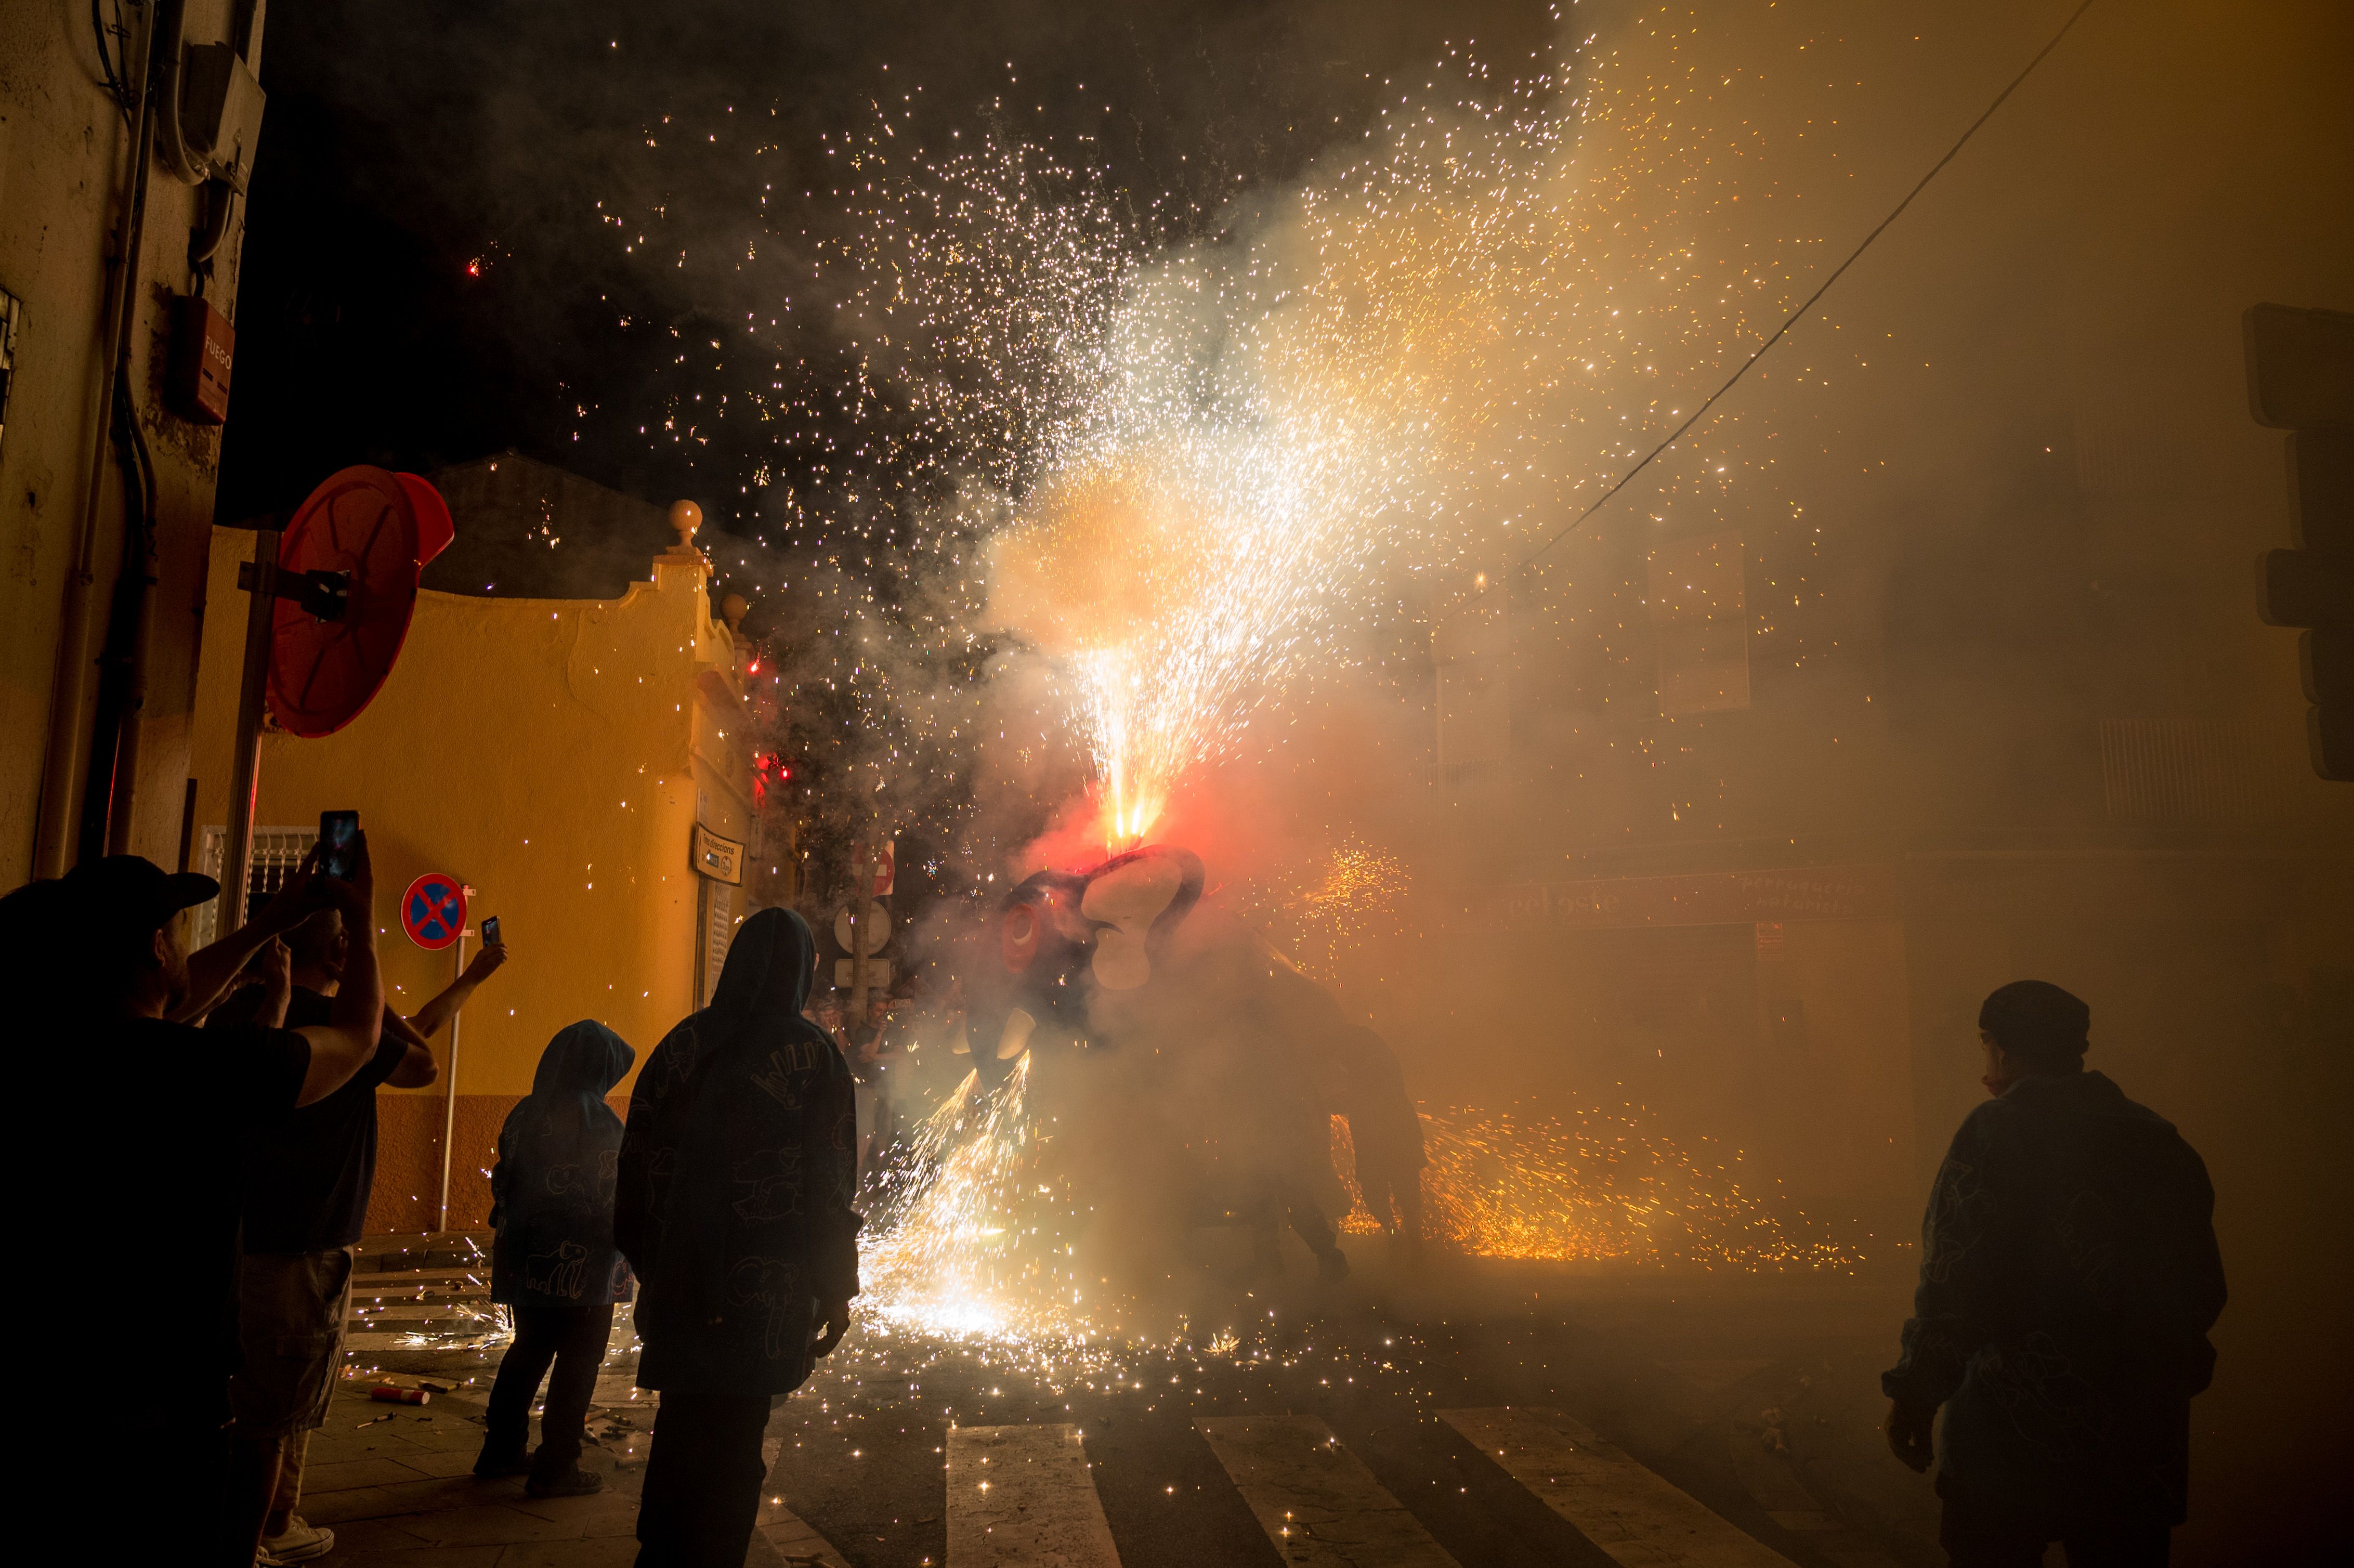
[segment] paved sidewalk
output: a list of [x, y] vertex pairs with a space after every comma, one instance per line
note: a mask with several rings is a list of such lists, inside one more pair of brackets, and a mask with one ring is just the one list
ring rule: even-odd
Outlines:
[[[582, 1465], [605, 1478], [606, 1490], [589, 1498], [535, 1499], [525, 1497], [524, 1478], [477, 1479], [470, 1473], [483, 1440], [486, 1401], [505, 1342], [487, 1295], [486, 1237], [374, 1238], [360, 1248], [351, 1350], [325, 1424], [312, 1438], [301, 1513], [336, 1532], [335, 1551], [319, 1561], [326, 1568], [362, 1564], [422, 1568], [604, 1568], [633, 1562], [635, 1519], [655, 1397], [634, 1389], [635, 1342], [623, 1309], [597, 1392]], [[765, 1496], [747, 1564], [848, 1567], [842, 1557], [797, 1517], [774, 1488]], [[429, 1388], [428, 1404], [417, 1406], [374, 1401], [368, 1389], [383, 1382]], [[767, 1447], [773, 1473], [783, 1440], [773, 1427]]]

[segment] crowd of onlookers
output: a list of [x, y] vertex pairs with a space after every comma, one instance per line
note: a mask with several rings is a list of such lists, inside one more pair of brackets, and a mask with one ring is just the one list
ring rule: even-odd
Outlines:
[[[36, 1040], [73, 1043], [69, 1056], [44, 1062], [33, 1110], [90, 1106], [46, 1222], [71, 1310], [99, 1352], [57, 1392], [82, 1438], [55, 1466], [129, 1436], [147, 1459], [146, 1475], [103, 1527], [186, 1561], [249, 1566], [307, 1562], [333, 1550], [334, 1534], [299, 1513], [304, 1456], [340, 1377], [355, 1266], [375, 1172], [377, 1086], [426, 1086], [439, 1076], [432, 1041], [510, 955], [493, 942], [450, 988], [407, 1016], [388, 1007], [376, 959], [374, 876], [361, 835], [346, 876], [326, 874], [316, 854], [228, 937], [190, 952], [187, 913], [219, 898], [217, 882], [128, 855], [95, 859], [0, 899], [0, 940]], [[637, 1054], [604, 1024], [584, 1019], [557, 1033], [497, 1139], [492, 1291], [515, 1328], [488, 1403], [477, 1477], [521, 1476], [533, 1497], [580, 1495], [602, 1485], [580, 1462], [583, 1427], [619, 1303], [636, 1299], [640, 1386], [662, 1393], [639, 1512], [642, 1564], [741, 1564], [757, 1512], [768, 1412], [840, 1340], [857, 1286], [854, 1187], [859, 1150], [853, 1077], [834, 1041], [806, 1018], [816, 947], [800, 916], [772, 908], [741, 924], [711, 1001], [664, 1036], [638, 1076], [626, 1128], [605, 1101]], [[547, 1378], [538, 1446], [529, 1445], [530, 1412]]]

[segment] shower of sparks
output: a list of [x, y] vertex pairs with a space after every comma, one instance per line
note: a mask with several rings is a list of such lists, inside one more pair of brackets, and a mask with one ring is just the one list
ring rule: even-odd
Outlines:
[[[1100, 172], [989, 132], [955, 158], [928, 164], [897, 151], [885, 117], [850, 150], [864, 208], [846, 252], [862, 278], [853, 319], [872, 373], [896, 385], [964, 481], [955, 511], [988, 518], [989, 618], [1061, 660], [1071, 719], [1091, 756], [1109, 841], [1140, 840], [1189, 772], [1230, 755], [1257, 713], [1302, 681], [1351, 661], [1350, 634], [1417, 573], [1469, 577], [1612, 478], [1782, 301], [1790, 278], [1774, 243], [1714, 244], [1743, 139], [1712, 147], [1702, 104], [1734, 78], [1702, 85], [1675, 65], [1673, 36], [1647, 71], [1607, 53], [1571, 56], [1561, 69], [1499, 84], [1485, 66], [1452, 50], [1419, 94], [1404, 93], [1349, 155], [1330, 157], [1297, 187], [1186, 226], [1156, 203], [1138, 211], [1106, 190]], [[1712, 511], [1751, 464], [1733, 450], [1732, 421], [1711, 450], [1672, 453], [1647, 497], [1672, 498], [1688, 515]]]
[[[1758, 1269], [1797, 1267], [1850, 1270], [1864, 1259], [1857, 1245], [1778, 1196], [1744, 1188], [1737, 1157], [1718, 1165], [1640, 1126], [1632, 1117], [1594, 1111], [1569, 1119], [1451, 1108], [1422, 1114], [1428, 1165], [1422, 1177], [1426, 1231], [1433, 1245], [1475, 1256], [1554, 1261], [1588, 1260]], [[1351, 1179], [1352, 1211], [1342, 1231], [1366, 1234], [1380, 1229]], [[1347, 1123], [1333, 1119], [1334, 1161], [1344, 1176], [1355, 1169]]]
[[1235, 906], [1251, 922], [1265, 927], [1278, 947], [1305, 975], [1328, 983], [1338, 980], [1342, 959], [1373, 937], [1395, 935], [1401, 930], [1413, 876], [1401, 857], [1352, 834], [1323, 853], [1302, 863], [1278, 866], [1236, 891]]
[[1054, 1343], [1079, 1348], [1102, 1339], [1070, 1260], [1070, 1194], [1051, 1179], [1042, 1183], [1028, 1101], [1031, 1058], [1025, 1054], [998, 1088], [984, 1089], [974, 1072], [923, 1124], [896, 1170], [881, 1183], [861, 1265], [871, 1310], [891, 1324], [949, 1339]]
[[[963, 1344], [1062, 1383], [1117, 1383], [1130, 1358], [1192, 1344], [1184, 1327], [1164, 1346], [1135, 1335], [1115, 1303], [1089, 1294], [1076, 1257], [1088, 1213], [1066, 1178], [1044, 1167], [1029, 1108], [1031, 1057], [1023, 1055], [998, 1089], [983, 1089], [975, 1073], [925, 1123], [896, 1172], [879, 1186], [862, 1260], [867, 1322], [884, 1334]], [[1452, 1108], [1423, 1115], [1429, 1163], [1422, 1177], [1427, 1238], [1434, 1247], [1471, 1256], [1551, 1261], [1604, 1261], [1744, 1268], [1851, 1268], [1863, 1260], [1859, 1248], [1778, 1196], [1744, 1188], [1738, 1156], [1722, 1164], [1646, 1130], [1630, 1116], [1591, 1112], [1572, 1120]], [[1379, 1228], [1356, 1192], [1347, 1122], [1334, 1118], [1331, 1155], [1353, 1203], [1341, 1228], [1363, 1235]], [[1204, 1354], [1233, 1353], [1230, 1327], [1202, 1337]]]

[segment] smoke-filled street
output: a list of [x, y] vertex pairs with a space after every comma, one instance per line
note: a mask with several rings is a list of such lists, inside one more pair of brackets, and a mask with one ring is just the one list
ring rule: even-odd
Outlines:
[[0, 11], [0, 938], [27, 1124], [69, 1130], [25, 1167], [25, 1268], [58, 1294], [28, 1493], [94, 1489], [82, 1552], [238, 1568], [831, 1565], [834, 1568], [2232, 1566], [2342, 1556], [2354, 992], [2354, 16], [2341, 1], [1244, 0], [480, 5], [472, 0], [98, 0]]
[[[1731, 1561], [1770, 1563], [1742, 1533], [1793, 1562], [1861, 1564], [1935, 1563], [1934, 1509], [1886, 1467], [1876, 1401], [1860, 1397], [1904, 1298], [1902, 1279], [1612, 1278], [1590, 1269], [1541, 1264], [1459, 1267], [1441, 1280], [1397, 1280], [1367, 1246], [1365, 1278], [1336, 1290], [1293, 1284], [1243, 1298], [1249, 1314], [1107, 1355], [1041, 1356], [1020, 1344], [960, 1345], [879, 1320], [770, 1420], [765, 1439], [771, 1467], [753, 1562], [938, 1563], [976, 1552], [1016, 1562], [1052, 1547], [1095, 1563], [1106, 1531], [1121, 1563], [1342, 1562], [1609, 1563], [1607, 1545], [1692, 1537]], [[437, 1391], [426, 1410], [345, 1401], [313, 1443], [315, 1513], [364, 1550], [414, 1552], [419, 1568], [483, 1547], [608, 1536], [628, 1520], [605, 1502], [538, 1503], [434, 1480], [440, 1454], [463, 1449], [497, 1351], [381, 1348], [357, 1352], [376, 1381]], [[415, 1334], [463, 1340], [464, 1269], [428, 1266], [364, 1280], [361, 1300], [380, 1347]], [[642, 1474], [648, 1425], [625, 1328], [599, 1383], [592, 1462], [626, 1495]]]

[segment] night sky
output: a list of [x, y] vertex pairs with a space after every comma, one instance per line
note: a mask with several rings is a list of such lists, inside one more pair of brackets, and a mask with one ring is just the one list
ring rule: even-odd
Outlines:
[[[397, 7], [330, 3], [273, 11], [262, 57], [269, 115], [253, 185], [239, 301], [236, 409], [226, 441], [217, 516], [230, 522], [291, 505], [336, 466], [366, 461], [415, 471], [514, 447], [647, 499], [703, 498], [715, 525], [758, 536], [757, 509], [725, 500], [763, 461], [804, 471], [804, 494], [909, 461], [905, 452], [857, 451], [840, 408], [854, 366], [822, 310], [807, 311], [755, 342], [708, 330], [741, 324], [746, 306], [813, 286], [810, 263], [843, 226], [844, 189], [826, 154], [899, 97], [898, 133], [930, 147], [989, 125], [1087, 160], [1172, 237], [1211, 222], [1235, 185], [1283, 175], [1330, 143], [1361, 132], [1386, 76], [1416, 69], [1469, 33], [1495, 53], [1528, 56], [1550, 26], [1543, 5], [1503, 4], [1423, 16], [1424, 7], [1283, 4], [1175, 5], [1129, 16], [1052, 5], [790, 6], [740, 0], [658, 9], [615, 4], [497, 7], [432, 0]], [[733, 387], [779, 366], [805, 406], [801, 429], [713, 428], [695, 449], [639, 433], [652, 409]]]

